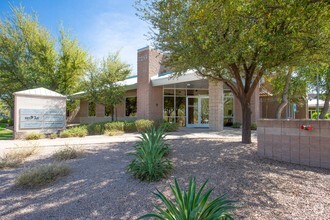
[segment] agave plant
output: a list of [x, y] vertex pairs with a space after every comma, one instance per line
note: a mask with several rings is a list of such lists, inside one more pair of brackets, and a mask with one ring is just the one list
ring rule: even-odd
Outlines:
[[160, 180], [160, 179], [165, 177], [171, 171], [172, 167], [172, 162], [164, 158], [165, 155], [168, 154], [169, 150], [168, 146], [165, 144], [164, 137], [165, 139], [164, 130], [152, 128], [146, 132], [141, 134], [140, 141], [136, 144], [134, 153], [131, 154], [135, 156], [135, 158], [128, 166], [128, 171], [133, 173], [135, 177], [141, 180], [154, 181]]
[[[196, 191], [196, 182], [195, 178], [190, 178], [189, 186], [188, 187], [188, 191], [183, 191], [180, 187], [176, 179], [175, 180], [175, 185], [170, 187], [175, 199], [175, 202], [173, 202], [169, 199], [162, 193], [158, 190], [155, 194], [162, 202], [164, 206], [154, 206], [158, 211], [154, 213], [150, 213], [140, 217], [139, 219], [150, 218], [165, 220], [222, 220], [233, 219], [233, 215], [229, 212], [235, 208], [233, 205], [234, 201], [229, 200], [223, 195], [209, 202], [208, 201], [211, 194], [213, 190], [211, 189], [204, 192], [203, 191], [208, 181], [206, 181], [202, 184], [201, 188]], [[163, 208], [161, 207], [166, 206]]]

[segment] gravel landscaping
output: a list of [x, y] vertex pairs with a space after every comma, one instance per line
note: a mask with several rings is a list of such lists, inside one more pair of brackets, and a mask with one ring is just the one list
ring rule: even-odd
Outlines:
[[200, 183], [209, 178], [208, 188], [214, 188], [213, 196], [226, 193], [229, 198], [236, 200], [239, 207], [235, 212], [235, 219], [329, 219], [330, 213], [330, 170], [313, 168], [258, 158], [256, 154], [256, 143], [248, 145], [241, 144], [238, 139], [174, 139], [168, 141], [172, 149], [169, 157], [174, 163], [175, 170], [171, 174], [168, 179], [153, 183], [139, 182], [124, 170], [132, 158], [128, 153], [132, 151], [134, 142], [115, 143], [80, 146], [84, 151], [84, 156], [67, 162], [71, 168], [71, 173], [67, 176], [48, 186], [37, 189], [25, 189], [14, 187], [14, 181], [16, 175], [29, 167], [55, 162], [51, 156], [59, 147], [44, 149], [40, 154], [31, 158], [19, 168], [14, 169], [0, 170], [0, 219], [134, 219], [153, 210], [153, 203], [157, 201], [152, 193], [157, 188], [169, 196], [169, 184], [173, 183], [173, 179], [177, 178], [180, 184], [187, 185], [190, 176], [195, 176]]

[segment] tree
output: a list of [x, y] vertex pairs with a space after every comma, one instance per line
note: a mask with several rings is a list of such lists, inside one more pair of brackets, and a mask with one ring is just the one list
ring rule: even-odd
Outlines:
[[282, 114], [282, 112], [289, 102], [293, 102], [301, 105], [303, 100], [306, 101], [307, 89], [307, 85], [309, 81], [307, 76], [304, 72], [291, 68], [285, 68], [277, 69], [274, 73], [270, 74], [266, 77], [269, 82], [271, 86], [273, 95], [279, 99], [280, 104], [277, 109], [275, 114], [275, 118], [280, 119]]
[[253, 93], [258, 86], [260, 79], [266, 74], [272, 73], [274, 68], [296, 66], [300, 65], [318, 53], [329, 38], [324, 32], [324, 28], [329, 22], [329, 4], [323, 1], [295, 1], [287, 0], [279, 1], [271, 0], [267, 1], [261, 0], [250, 1], [245, 0], [152, 0], [138, 0], [136, 4], [140, 17], [151, 24], [151, 33], [150, 37], [156, 48], [166, 53], [170, 54], [163, 64], [174, 70], [177, 75], [184, 74], [188, 69], [193, 69], [202, 76], [222, 81], [227, 85], [238, 99], [241, 105], [243, 119], [242, 136], [242, 143], [251, 143], [251, 98]]
[[39, 25], [36, 15], [25, 14], [23, 8], [13, 8], [11, 15], [0, 21], [0, 97], [12, 110], [13, 106], [13, 93], [17, 91], [39, 87], [45, 87], [56, 91], [66, 95], [76, 91], [79, 80], [83, 75], [88, 65], [88, 58], [87, 53], [80, 48], [76, 40], [71, 40], [69, 36], [62, 28], [60, 32], [59, 46], [55, 39], [51, 36], [47, 30]]
[[102, 60], [101, 65], [94, 64], [88, 72], [87, 76], [84, 81], [83, 86], [86, 93], [86, 97], [88, 101], [102, 104], [107, 107], [110, 107], [112, 119], [112, 122], [115, 118], [115, 106], [123, 101], [125, 93], [125, 89], [124, 85], [119, 82], [125, 80], [131, 71], [128, 65], [122, 62], [119, 57], [119, 52], [114, 54], [109, 54], [106, 58]]
[[319, 119], [324, 119], [327, 113], [328, 113], [330, 98], [330, 66], [327, 64], [323, 63], [323, 65], [321, 64], [312, 64], [300, 69], [300, 71], [304, 74], [309, 76], [308, 82], [309, 84], [310, 90], [312, 90], [316, 91], [318, 87], [321, 97], [321, 98], [325, 100], [324, 105], [322, 110], [321, 113], [316, 113], [319, 114]]

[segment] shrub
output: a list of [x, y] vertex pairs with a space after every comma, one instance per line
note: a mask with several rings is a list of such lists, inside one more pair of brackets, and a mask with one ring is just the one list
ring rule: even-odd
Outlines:
[[241, 128], [241, 123], [239, 122], [234, 122], [232, 126], [232, 128]]
[[123, 131], [111, 130], [109, 131], [105, 131], [105, 133], [104, 134], [108, 136], [117, 136], [122, 135], [125, 133]]
[[30, 188], [46, 185], [47, 184], [55, 181], [59, 178], [65, 176], [69, 174], [70, 170], [69, 166], [64, 164], [49, 164], [45, 165], [42, 165], [38, 167], [33, 168], [22, 173], [17, 176], [15, 184], [18, 186]]
[[104, 129], [104, 127], [105, 123], [93, 123], [95, 124], [91, 124], [87, 126], [89, 136], [90, 135], [100, 135], [104, 134], [105, 127]]
[[115, 122], [106, 123], [104, 126], [105, 131], [120, 131], [124, 132], [124, 122], [120, 121], [113, 121]]
[[64, 130], [60, 132], [60, 136], [61, 138], [76, 137], [86, 137], [84, 136], [88, 135], [88, 131], [86, 126], [77, 126], [79, 127], [75, 127]]
[[136, 126], [134, 121], [125, 121], [124, 124], [124, 131], [129, 133], [130, 132], [136, 132], [137, 130]]
[[180, 219], [184, 220], [197, 219], [219, 219], [224, 220], [229, 219], [233, 219], [233, 215], [229, 211], [235, 209], [233, 205], [233, 201], [229, 200], [223, 195], [209, 202], [208, 201], [211, 194], [213, 190], [208, 190], [205, 192], [203, 192], [206, 185], [207, 181], [204, 182], [201, 187], [196, 191], [196, 182], [195, 178], [191, 178], [189, 184], [187, 191], [182, 190], [178, 183], [176, 179], [174, 186], [170, 186], [171, 191], [174, 197], [175, 202], [173, 202], [157, 189], [156, 196], [160, 199], [163, 204], [163, 206], [156, 205], [157, 213], [150, 213], [140, 217], [139, 219], [149, 218], [162, 219]]
[[8, 125], [4, 123], [0, 123], [0, 128], [6, 128], [7, 126]]
[[257, 124], [256, 123], [252, 123], [250, 127], [251, 130], [257, 130]]
[[[317, 114], [319, 113], [315, 112], [312, 114], [312, 119], [317, 119], [317, 116], [322, 113]], [[324, 118], [325, 119], [330, 119], [330, 114], [328, 113], [327, 113]]]
[[155, 121], [143, 119], [138, 119], [140, 120], [136, 120], [135, 123], [136, 127], [138, 132], [144, 132], [148, 129], [149, 129], [153, 126], [154, 122]]
[[137, 178], [141, 180], [153, 181], [157, 181], [165, 177], [171, 171], [173, 167], [171, 161], [164, 158], [169, 151], [169, 147], [165, 144], [164, 137], [165, 137], [164, 132], [161, 128], [157, 129], [153, 128], [144, 133], [141, 134], [140, 140], [135, 146], [135, 152], [131, 154], [135, 156], [132, 162], [128, 166], [128, 171], [132, 173]]
[[75, 147], [66, 146], [65, 148], [58, 151], [53, 154], [53, 157], [57, 160], [59, 161], [66, 160], [74, 159], [80, 157], [83, 153], [83, 152], [74, 148]]
[[178, 125], [177, 123], [164, 122], [159, 126], [166, 132], [172, 132], [177, 131], [179, 126]]
[[40, 133], [33, 132], [28, 134], [25, 136], [26, 141], [27, 140], [37, 140], [45, 138], [45, 135]]
[[55, 139], [59, 136], [55, 133], [53, 133], [49, 135], [49, 138], [51, 139]]
[[8, 126], [13, 126], [14, 124], [14, 123], [13, 119], [8, 119]]
[[24, 148], [16, 150], [12, 150], [6, 153], [2, 156], [0, 158], [0, 169], [7, 168], [13, 168], [17, 167], [24, 162], [25, 159], [37, 153], [38, 152], [38, 148], [36, 147], [32, 147], [30, 148]]

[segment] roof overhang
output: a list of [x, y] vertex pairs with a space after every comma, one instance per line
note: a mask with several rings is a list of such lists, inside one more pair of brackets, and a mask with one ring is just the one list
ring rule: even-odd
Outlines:
[[195, 71], [191, 70], [188, 71], [182, 75], [177, 77], [172, 74], [168, 74], [161, 76], [155, 76], [151, 77], [152, 86], [161, 86], [187, 82], [196, 81], [203, 79], [205, 79], [202, 77], [197, 75]]

